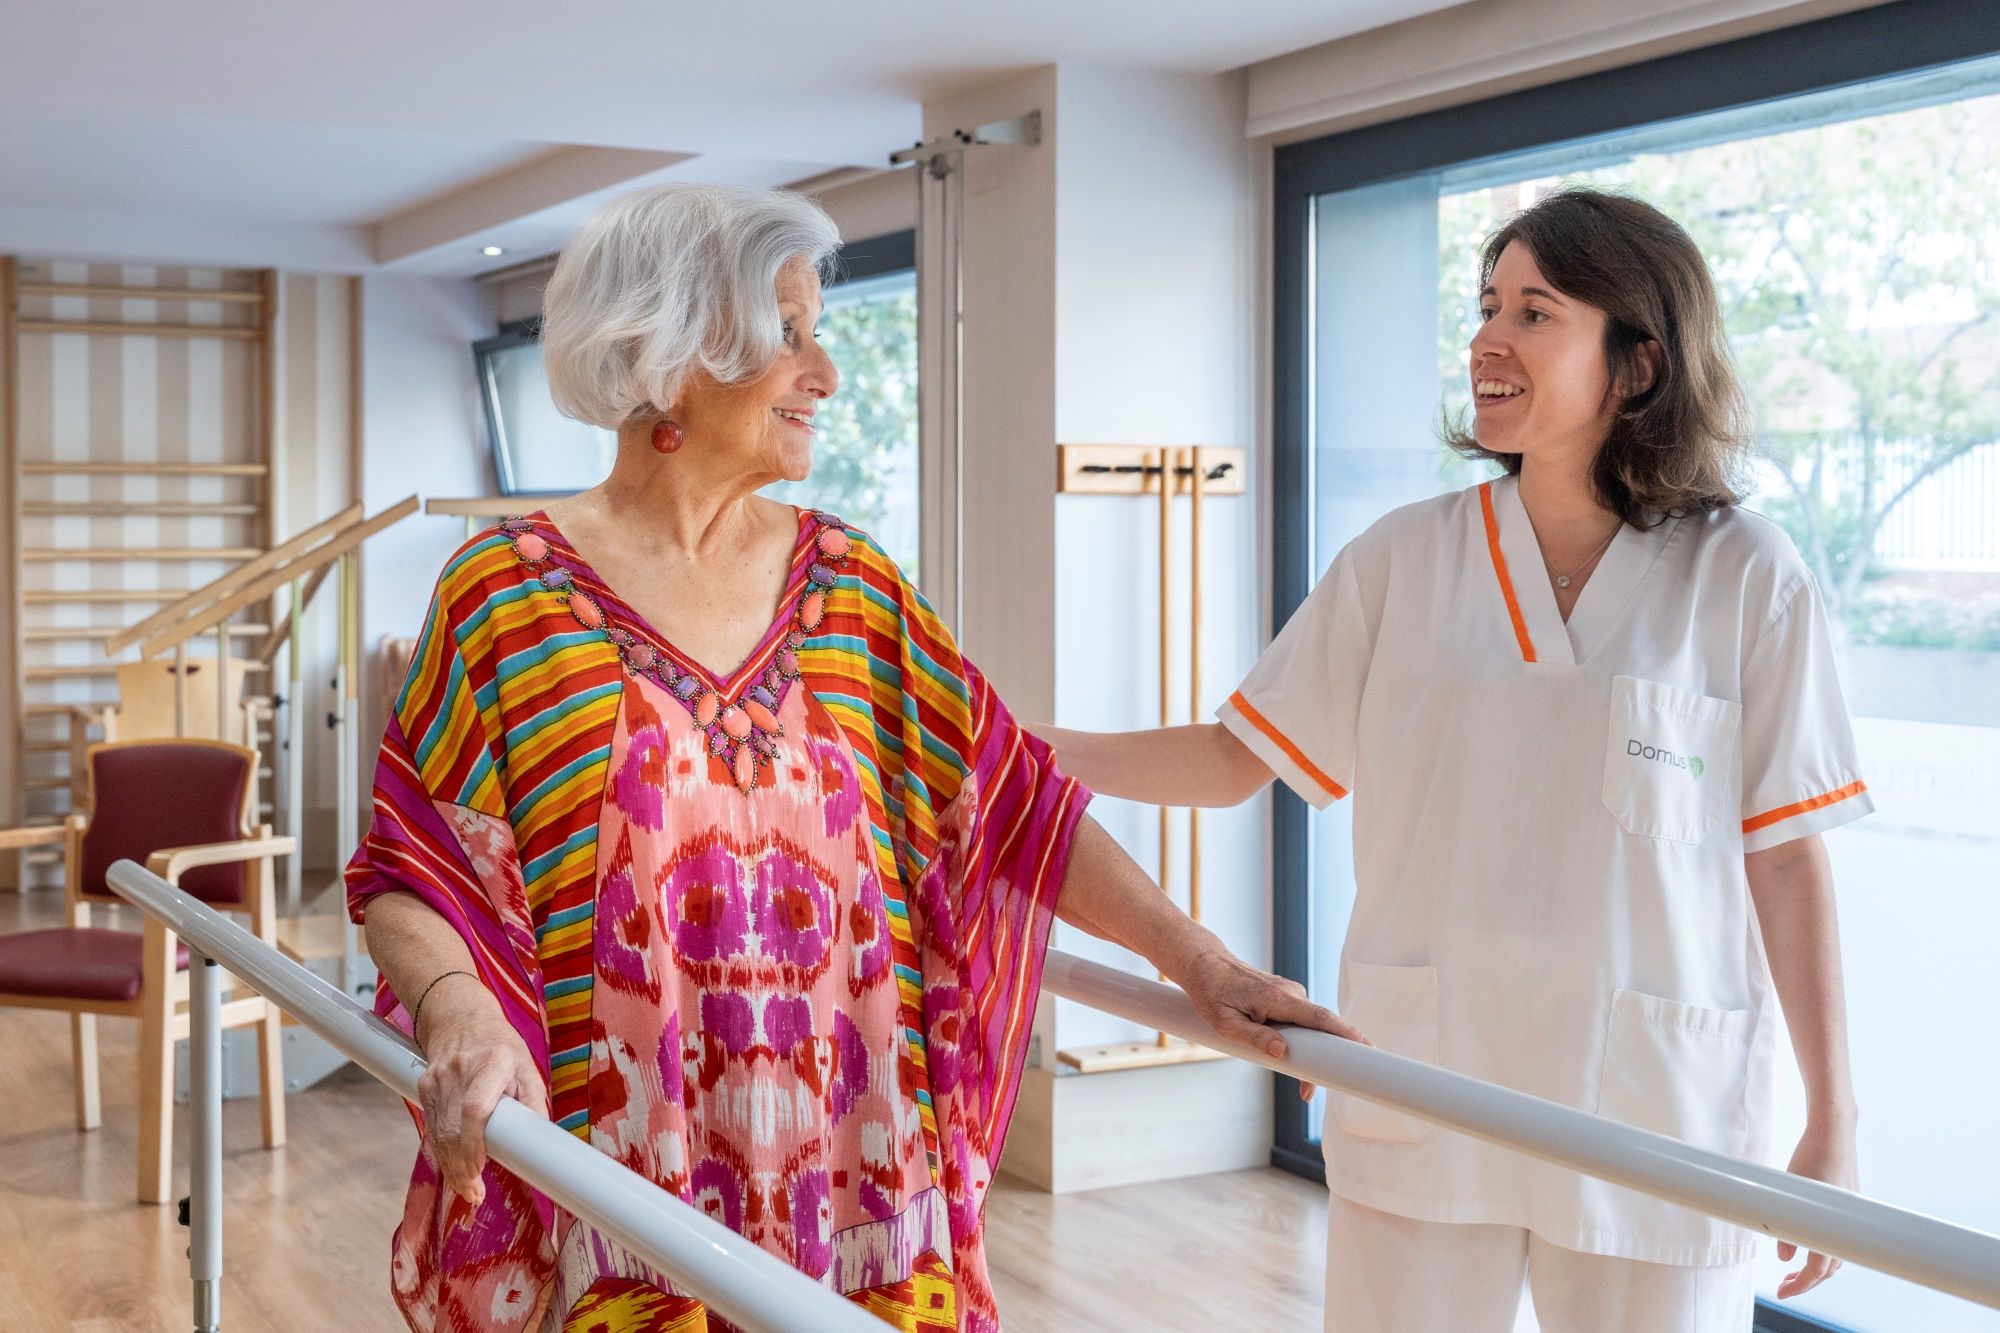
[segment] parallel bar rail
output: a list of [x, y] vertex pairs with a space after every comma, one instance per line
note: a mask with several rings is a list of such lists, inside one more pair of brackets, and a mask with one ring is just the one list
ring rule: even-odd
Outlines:
[[[785, 1333], [808, 1328], [826, 1333], [881, 1333], [883, 1325], [870, 1314], [511, 1099], [503, 1099], [488, 1124], [485, 1142], [492, 1159], [639, 1258], [672, 1278], [722, 1316], [748, 1329]], [[211, 958], [304, 1024], [402, 1097], [414, 1103], [424, 1060], [411, 1042], [339, 990], [264, 944], [245, 929], [132, 862], [120, 860], [106, 874], [112, 889], [178, 934], [189, 945], [191, 971]], [[194, 1113], [200, 1124], [191, 1212], [196, 1244], [190, 1250], [199, 1330], [218, 1326], [216, 1287], [220, 1275], [219, 1184], [219, 1081], [204, 1062]], [[212, 1061], [216, 1027], [195, 1006], [190, 1043]], [[190, 998], [214, 997], [214, 988], [202, 986]]]
[[1045, 965], [1044, 988], [1057, 995], [1212, 1047], [1304, 1081], [1354, 1094], [1532, 1156], [1684, 1205], [1754, 1230], [1991, 1307], [2000, 1308], [2000, 1237], [1904, 1210], [1840, 1188], [1696, 1148], [1673, 1139], [1316, 1031], [1287, 1028], [1288, 1057], [1280, 1062], [1254, 1048], [1222, 1041], [1199, 1019], [1186, 995], [1170, 987], [1051, 949]]

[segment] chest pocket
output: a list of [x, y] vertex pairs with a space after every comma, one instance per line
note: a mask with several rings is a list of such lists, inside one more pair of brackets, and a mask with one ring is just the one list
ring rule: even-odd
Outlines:
[[1688, 843], [1700, 843], [1735, 812], [1741, 704], [1633, 677], [1617, 676], [1612, 681], [1601, 800], [1625, 830], [1635, 835]]

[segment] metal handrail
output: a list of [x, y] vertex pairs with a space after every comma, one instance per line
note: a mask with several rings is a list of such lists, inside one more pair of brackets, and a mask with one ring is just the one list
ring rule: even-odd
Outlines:
[[[525, 1182], [680, 1284], [722, 1316], [745, 1328], [783, 1333], [803, 1328], [839, 1333], [880, 1333], [882, 1325], [868, 1312], [511, 1099], [503, 1099], [486, 1127], [487, 1154]], [[308, 1027], [378, 1080], [412, 1103], [426, 1062], [408, 1039], [332, 985], [281, 954], [229, 919], [131, 861], [117, 861], [106, 874], [112, 889], [180, 935], [190, 949], [191, 988], [190, 1053], [193, 1063], [194, 1172], [191, 1217], [194, 1243], [190, 1251], [198, 1331], [218, 1327], [216, 1285], [220, 1277], [219, 998], [211, 959]]]
[[1275, 1060], [1262, 1050], [1220, 1039], [1197, 1015], [1186, 995], [1174, 988], [1050, 949], [1042, 984], [1052, 993], [1313, 1083], [1360, 1096], [1531, 1156], [1690, 1207], [1739, 1225], [1988, 1306], [2000, 1308], [2000, 1237], [1899, 1208], [1850, 1191], [1698, 1148], [1674, 1139], [1317, 1031], [1286, 1027], [1287, 1059]]

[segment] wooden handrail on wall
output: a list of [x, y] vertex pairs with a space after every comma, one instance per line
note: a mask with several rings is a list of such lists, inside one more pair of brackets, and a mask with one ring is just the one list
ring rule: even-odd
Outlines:
[[[420, 499], [414, 494], [366, 521], [339, 523], [338, 519], [359, 511], [358, 505], [272, 551], [272, 557], [299, 547], [309, 535], [324, 539], [306, 549], [294, 549], [285, 557], [245, 583], [239, 569], [192, 594], [179, 605], [206, 604], [203, 608], [153, 631], [140, 645], [141, 658], [152, 658], [207, 631], [286, 584], [309, 575], [356, 549], [363, 541], [417, 511]], [[145, 631], [143, 622], [125, 633], [120, 648]]]
[[200, 612], [219, 598], [237, 589], [270, 570], [279, 567], [360, 519], [363, 507], [356, 503], [280, 545], [259, 555], [207, 584], [188, 593], [175, 602], [114, 636], [106, 644], [106, 653], [119, 654], [128, 647]]

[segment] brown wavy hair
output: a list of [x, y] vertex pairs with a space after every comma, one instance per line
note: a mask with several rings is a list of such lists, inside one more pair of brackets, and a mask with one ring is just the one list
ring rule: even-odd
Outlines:
[[[1550, 195], [1514, 217], [1487, 241], [1482, 252], [1481, 287], [1486, 285], [1503, 250], [1514, 241], [1525, 246], [1556, 291], [1606, 312], [1604, 348], [1613, 394], [1643, 371], [1640, 344], [1655, 340], [1662, 350], [1655, 379], [1646, 391], [1623, 398], [1594, 464], [1593, 482], [1600, 503], [1636, 527], [1667, 511], [1699, 512], [1737, 504], [1748, 439], [1747, 406], [1734, 369], [1712, 276], [1698, 247], [1683, 228], [1653, 206], [1631, 197], [1583, 188], [1568, 188]], [[1446, 423], [1445, 443], [1464, 457], [1494, 460], [1511, 474], [1519, 474], [1523, 456], [1485, 450], [1464, 417]]]

